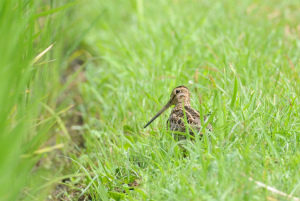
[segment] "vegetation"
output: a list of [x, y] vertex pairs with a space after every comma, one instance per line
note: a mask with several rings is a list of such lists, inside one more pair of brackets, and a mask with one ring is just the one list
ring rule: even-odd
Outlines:
[[[189, 1], [183, 0], [149, 1], [135, 0], [123, 2], [106, 0], [84, 3], [62, 1], [45, 6], [39, 3], [24, 3], [16, 0], [1, 2], [0, 20], [2, 25], [0, 43], [7, 49], [1, 48], [0, 90], [1, 120], [0, 160], [1, 184], [0, 193], [2, 200], [29, 199], [72, 200], [281, 200], [300, 199], [300, 141], [299, 92], [300, 42], [299, 3], [293, 0], [239, 1]], [[197, 107], [202, 114], [213, 112], [210, 119], [215, 131], [204, 135], [203, 139], [186, 143], [183, 150], [164, 127], [170, 110], [161, 116], [146, 129], [142, 128], [167, 101], [173, 88], [180, 85], [186, 85], [191, 91], [193, 109]], [[36, 57], [53, 43], [52, 49], [46, 51], [42, 58]]]
[[[68, 58], [65, 53], [65, 48], [72, 52], [72, 47], [68, 40], [74, 38], [71, 33], [67, 35], [66, 31], [71, 28], [68, 15], [71, 7], [75, 5], [75, 2], [63, 1], [56, 2], [9, 0], [0, 1], [0, 45], [0, 139], [0, 200], [10, 200], [25, 199], [32, 200], [36, 195], [38, 200], [45, 196], [42, 194], [37, 194], [35, 188], [43, 183], [47, 182], [45, 171], [43, 174], [37, 173], [38, 166], [37, 162], [48, 156], [47, 153], [62, 147], [64, 143], [68, 142], [67, 136], [60, 133], [55, 129], [62, 128], [63, 122], [59, 122], [59, 114], [64, 113], [70, 103], [65, 102], [58, 107], [58, 98], [61, 91], [61, 72], [65, 66]], [[55, 122], [60, 123], [54, 127]], [[55, 140], [48, 141], [51, 138]]]

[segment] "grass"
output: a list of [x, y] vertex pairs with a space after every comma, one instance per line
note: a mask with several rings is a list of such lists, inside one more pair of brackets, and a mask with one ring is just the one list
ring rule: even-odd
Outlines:
[[[72, 142], [57, 134], [55, 145], [63, 142], [66, 149], [55, 159], [62, 165], [51, 178], [48, 173], [42, 172], [36, 175], [46, 175], [50, 180], [38, 180], [33, 186], [50, 186], [54, 183], [60, 183], [59, 190], [51, 194], [51, 199], [78, 200], [237, 200], [290, 200], [288, 198], [258, 185], [257, 181], [295, 197], [300, 197], [300, 165], [299, 132], [300, 128], [299, 107], [299, 28], [299, 3], [291, 0], [241, 1], [170, 1], [144, 1], [140, 0], [123, 2], [102, 0], [80, 5], [72, 15], [77, 21], [66, 21], [75, 41], [73, 47], [69, 40], [56, 42], [68, 56], [60, 62], [64, 65], [79, 55], [84, 58], [84, 65], [75, 73], [71, 73], [62, 89], [49, 92], [56, 98], [62, 96], [63, 102], [57, 109], [55, 100], [48, 109], [54, 111], [57, 123], [53, 130], [71, 136], [75, 129], [84, 138], [84, 147]], [[203, 114], [213, 112], [211, 120], [215, 131], [206, 134], [204, 138], [186, 144], [187, 153], [186, 157], [171, 134], [164, 128], [170, 109], [146, 129], [142, 129], [149, 119], [167, 102], [172, 89], [180, 85], [186, 85], [191, 91], [193, 109], [197, 108]], [[70, 121], [68, 117], [75, 116], [79, 113], [83, 120], [81, 124]], [[46, 79], [59, 79], [60, 74], [51, 77], [46, 73]], [[73, 104], [75, 109], [68, 112], [63, 109]], [[51, 160], [48, 155], [43, 155], [44, 160]], [[70, 87], [75, 80], [76, 88]], [[68, 160], [69, 164], [61, 163]], [[49, 45], [44, 45], [43, 51]]]
[[[80, 85], [80, 92], [84, 98], [80, 106], [85, 122], [81, 132], [86, 141], [86, 149], [81, 150], [80, 155], [71, 157], [74, 162], [74, 172], [78, 171], [87, 175], [80, 181], [83, 194], [87, 194], [95, 200], [121, 199], [134, 200], [237, 200], [288, 199], [255, 184], [249, 177], [296, 197], [300, 197], [299, 162], [299, 83], [299, 29], [297, 9], [300, 5], [292, 1], [230, 1], [226, 3], [221, 1], [132, 1], [128, 4], [108, 1], [101, 1], [83, 7], [81, 12], [86, 14], [86, 24], [99, 13], [103, 15], [84, 40], [95, 52], [95, 59], [86, 65], [86, 82]], [[205, 113], [211, 111], [215, 114], [212, 123], [215, 131], [202, 140], [186, 145], [190, 153], [185, 158], [170, 134], [165, 130], [166, 114], [159, 118], [147, 129], [142, 129], [147, 121], [167, 102], [171, 90], [178, 85], [187, 85], [192, 93], [192, 105]], [[69, 184], [76, 185], [75, 178]]]
[[[42, 173], [34, 170], [38, 161], [43, 158], [52, 150], [62, 148], [63, 144], [57, 145], [56, 144], [68, 142], [65, 138], [54, 132], [54, 127], [56, 120], [55, 116], [64, 106], [71, 103], [57, 104], [57, 94], [61, 88], [60, 79], [60, 74], [61, 68], [68, 58], [63, 56], [63, 48], [69, 48], [68, 41], [64, 32], [69, 26], [68, 18], [65, 16], [71, 10], [67, 8], [75, 4], [70, 1], [50, 2], [38, 1], [23, 1], [17, 0], [5, 1], [0, 1], [0, 22], [1, 26], [0, 33], [0, 53], [1, 57], [0, 62], [0, 176], [0, 200], [31, 200], [35, 198], [37, 200], [44, 199], [45, 193], [37, 192], [36, 188], [45, 182], [44, 178], [47, 174], [54, 175], [53, 171], [44, 172]], [[50, 138], [56, 136], [60, 139], [53, 143], [44, 143]], [[51, 108], [52, 114], [47, 109]], [[70, 39], [73, 38], [69, 33]]]

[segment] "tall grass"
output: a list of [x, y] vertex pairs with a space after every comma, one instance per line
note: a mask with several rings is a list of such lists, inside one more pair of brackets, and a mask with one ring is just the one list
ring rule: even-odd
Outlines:
[[64, 31], [66, 23], [68, 19], [65, 15], [72, 2], [64, 1], [57, 2], [51, 1], [47, 2], [43, 1], [27, 1], [15, 0], [9, 1], [5, 0], [0, 2], [0, 42], [1, 46], [0, 51], [0, 179], [0, 200], [33, 199], [33, 196], [38, 196], [34, 199], [39, 199], [39, 195], [35, 195], [29, 188], [25, 187], [32, 183], [36, 182], [33, 186], [38, 186], [42, 176], [38, 174], [33, 174], [32, 170], [33, 166], [46, 150], [40, 148], [44, 148], [43, 143], [53, 135], [50, 129], [56, 122], [54, 115], [48, 112], [45, 108], [50, 107], [56, 114], [56, 108], [57, 94], [59, 90], [60, 72], [60, 68], [63, 62], [66, 58], [62, 57], [63, 47], [67, 48], [62, 42], [65, 36]]
[[[86, 13], [86, 24], [103, 11], [103, 16], [84, 40], [88, 44], [94, 48], [96, 62], [89, 62], [86, 69], [86, 83], [82, 83], [80, 90], [84, 102], [80, 106], [86, 125], [81, 128], [86, 141], [86, 149], [82, 149], [78, 155], [71, 157], [74, 163], [74, 169], [69, 173], [81, 172], [85, 174], [81, 179], [71, 178], [67, 185], [80, 190], [81, 194], [88, 195], [94, 200], [124, 199], [133, 200], [261, 200], [288, 199], [254, 183], [251, 178], [293, 196], [300, 197], [299, 150], [299, 55], [299, 4], [294, 1], [187, 1], [142, 1], [138, 0], [125, 3], [113, 1], [98, 1], [81, 8], [81, 13]], [[191, 89], [193, 107], [202, 110], [203, 114], [213, 111], [214, 117], [212, 121], [214, 132], [206, 135], [203, 140], [187, 144], [188, 154], [186, 158], [171, 136], [165, 129], [167, 114], [163, 115], [148, 128], [142, 129], [146, 122], [167, 102], [171, 90], [178, 85], [185, 85]]]

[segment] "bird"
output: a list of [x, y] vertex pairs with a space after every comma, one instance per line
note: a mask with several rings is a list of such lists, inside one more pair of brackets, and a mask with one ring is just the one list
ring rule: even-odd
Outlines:
[[[197, 133], [202, 129], [201, 124], [200, 115], [199, 111], [192, 108], [190, 102], [190, 92], [187, 87], [182, 85], [177, 87], [173, 89], [171, 94], [170, 99], [164, 107], [143, 127], [145, 128], [150, 125], [153, 121], [169, 108], [170, 106], [175, 105], [175, 107], [173, 108], [167, 121], [167, 130], [175, 131], [174, 137], [178, 140], [182, 140], [186, 139], [186, 135], [182, 134], [178, 134], [177, 132], [186, 133], [186, 128], [184, 119], [186, 114], [187, 123], [188, 123], [189, 134], [193, 136]], [[209, 131], [214, 131], [212, 126], [210, 123], [206, 126]], [[204, 115], [203, 118], [203, 122], [207, 121], [208, 117]], [[204, 134], [200, 133], [201, 137]]]

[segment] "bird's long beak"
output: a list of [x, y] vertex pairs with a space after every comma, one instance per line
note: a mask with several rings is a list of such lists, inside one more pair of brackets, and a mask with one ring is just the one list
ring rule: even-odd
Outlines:
[[149, 125], [158, 117], [166, 110], [172, 105], [172, 102], [175, 97], [174, 95], [163, 108], [149, 121], [144, 127], [145, 128]]

